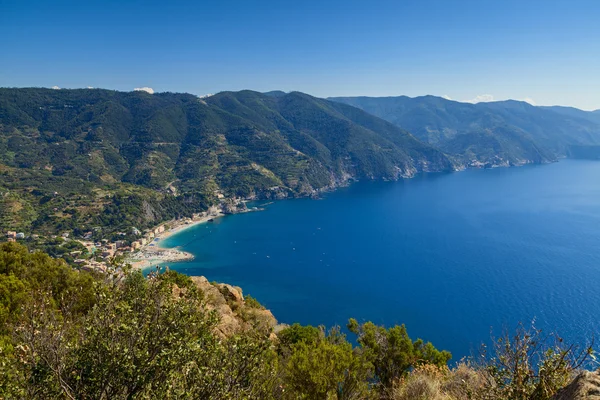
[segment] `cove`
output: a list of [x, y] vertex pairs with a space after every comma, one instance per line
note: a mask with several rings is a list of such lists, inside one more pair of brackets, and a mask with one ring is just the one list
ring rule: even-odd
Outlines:
[[266, 206], [266, 211], [227, 216], [210, 223], [196, 226], [164, 240], [164, 247], [179, 247], [197, 256], [192, 262], [170, 263], [168, 267], [189, 275], [203, 275], [212, 280], [240, 286], [272, 311], [280, 322], [331, 326], [337, 324], [344, 325], [350, 317], [387, 325], [404, 323], [413, 339], [420, 337], [452, 352], [454, 361], [475, 352], [482, 342], [489, 341], [491, 329], [497, 335], [521, 322], [558, 333], [567, 339], [582, 342], [600, 331], [600, 162], [565, 160], [554, 164], [486, 170], [468, 170], [460, 173], [427, 175], [398, 182], [361, 182], [325, 195], [322, 200], [298, 199], [277, 201]]

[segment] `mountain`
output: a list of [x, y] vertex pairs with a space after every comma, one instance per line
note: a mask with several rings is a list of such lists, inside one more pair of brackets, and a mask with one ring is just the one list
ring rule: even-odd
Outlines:
[[[186, 214], [215, 203], [221, 194], [229, 198], [264, 198], [306, 195], [342, 184], [350, 179], [396, 179], [427, 171], [451, 171], [454, 167], [452, 161], [440, 151], [415, 139], [412, 135], [392, 124], [351, 106], [312, 97], [298, 92], [261, 94], [253, 91], [225, 92], [202, 99], [189, 94], [130, 92], [121, 92], [97, 89], [59, 90], [29, 88], [25, 89], [0, 89], [0, 175], [0, 192], [4, 192], [4, 208], [17, 210], [27, 222], [18, 226], [38, 226], [49, 220], [72, 221], [75, 214], [102, 214], [110, 204], [105, 198], [121, 192], [123, 200], [136, 197], [136, 201], [125, 201], [124, 208], [131, 211], [136, 207], [145, 211], [134, 222], [140, 224], [180, 213]], [[39, 207], [42, 198], [55, 199], [56, 193], [67, 198], [72, 215], [55, 211], [66, 205]], [[86, 196], [87, 209], [82, 207], [76, 196]]]
[[571, 107], [557, 106], [550, 106], [548, 107], [539, 107], [542, 108], [547, 109], [563, 115], [568, 116], [572, 118], [581, 120], [581, 119], [590, 121], [594, 123], [600, 124], [600, 110], [592, 111], [586, 111]]
[[264, 92], [263, 94], [267, 95], [268, 96], [277, 97], [281, 97], [286, 95], [287, 93], [283, 91], [277, 90], [273, 90], [275, 91]]
[[488, 163], [494, 165], [517, 165], [525, 163], [540, 163], [552, 161], [559, 157], [570, 156], [572, 147], [584, 147], [600, 145], [600, 123], [596, 122], [591, 112], [586, 118], [579, 115], [568, 115], [553, 108], [536, 107], [524, 102], [512, 101], [473, 104], [456, 102], [433, 96], [426, 96], [414, 98], [401, 96], [397, 97], [340, 97], [329, 99], [360, 108], [408, 130], [420, 139], [462, 159], [466, 163]]

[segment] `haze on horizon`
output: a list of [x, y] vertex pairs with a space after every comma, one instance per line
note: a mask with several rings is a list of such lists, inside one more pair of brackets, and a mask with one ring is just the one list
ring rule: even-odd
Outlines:
[[228, 90], [297, 90], [321, 97], [338, 96], [419, 96], [429, 94], [465, 101], [517, 99], [540, 105], [566, 105], [588, 110], [600, 109], [600, 52], [594, 47], [600, 40], [600, 2], [589, 0], [561, 1], [525, 1], [509, 0], [502, 2], [424, 0], [419, 2], [377, 1], [327, 1], [281, 2], [270, 0], [256, 2], [225, 0], [217, 2], [169, 1], [80, 1], [3, 0], [0, 4], [0, 34], [4, 37], [0, 62], [0, 87], [96, 87], [120, 90], [149, 87], [156, 91], [188, 92], [200, 95]]

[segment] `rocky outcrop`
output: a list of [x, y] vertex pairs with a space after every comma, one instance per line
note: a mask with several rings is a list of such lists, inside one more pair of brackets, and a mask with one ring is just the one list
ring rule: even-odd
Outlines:
[[600, 370], [595, 372], [585, 371], [581, 373], [567, 386], [559, 391], [553, 398], [553, 400], [600, 400]]
[[217, 287], [227, 302], [235, 302], [239, 304], [244, 302], [244, 298], [242, 293], [242, 289], [240, 287], [236, 287], [226, 284], [217, 284]]
[[229, 198], [222, 201], [220, 205], [221, 209], [224, 214], [234, 214], [243, 212], [247, 211], [247, 207], [244, 201], [240, 199], [236, 198]]
[[251, 329], [258, 329], [267, 332], [272, 332], [274, 327], [277, 325], [277, 321], [270, 311], [258, 306], [256, 302], [247, 302], [243, 295], [242, 289], [228, 284], [212, 283], [202, 276], [191, 277], [192, 281], [203, 294], [207, 309], [216, 311], [219, 316], [219, 322], [216, 328], [216, 333], [223, 337], [229, 336], [239, 332]]

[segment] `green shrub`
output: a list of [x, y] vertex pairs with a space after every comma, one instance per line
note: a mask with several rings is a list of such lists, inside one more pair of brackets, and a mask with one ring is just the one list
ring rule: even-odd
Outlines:
[[263, 310], [266, 308], [260, 304], [256, 299], [249, 295], [246, 295], [244, 298], [244, 302], [246, 306], [251, 308]]
[[358, 336], [357, 340], [360, 345], [360, 349], [364, 357], [373, 365], [375, 377], [385, 390], [391, 389], [395, 381], [409, 373], [415, 367], [425, 364], [430, 364], [438, 366], [445, 366], [452, 356], [449, 352], [437, 350], [431, 343], [425, 343], [420, 339], [412, 341], [408, 335], [404, 325], [387, 328], [375, 325], [371, 322], [360, 324], [352, 318], [347, 326], [350, 331]]

